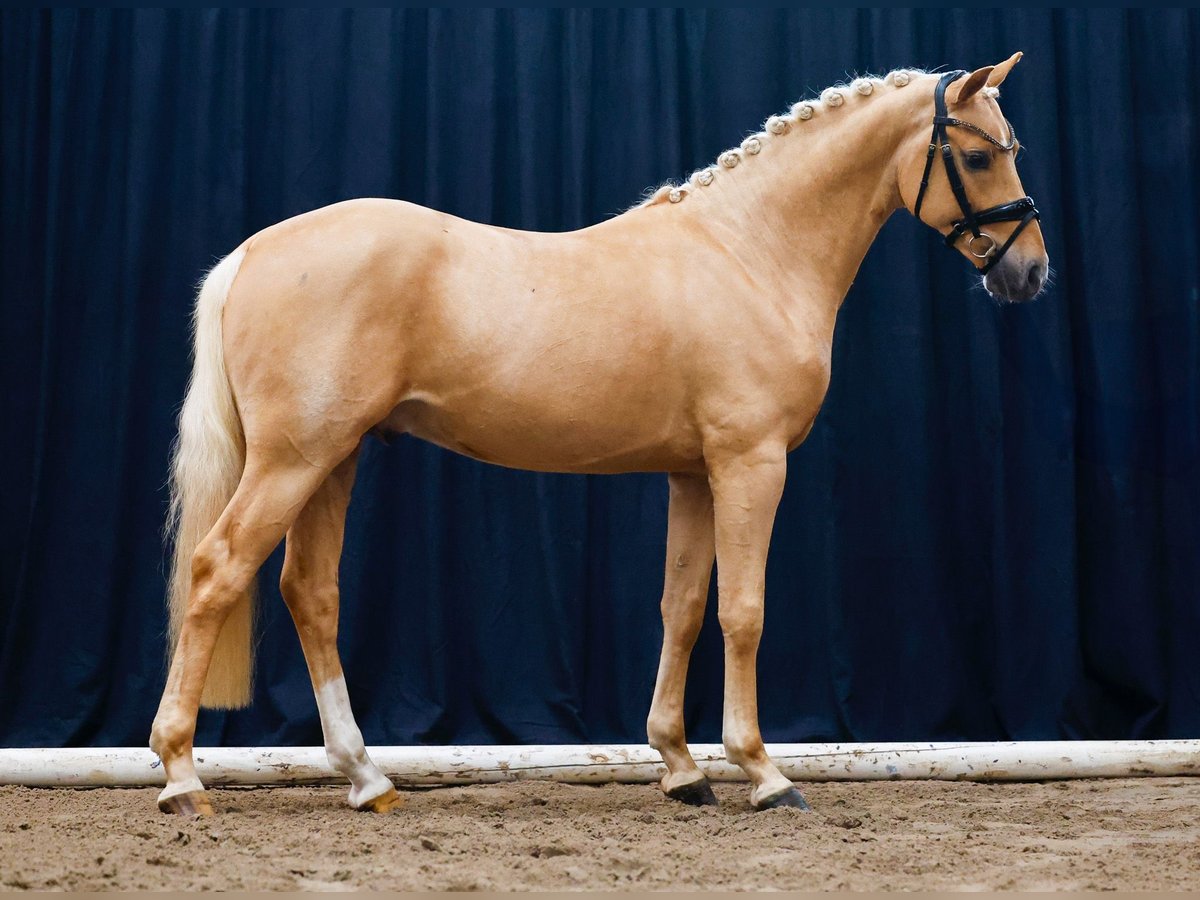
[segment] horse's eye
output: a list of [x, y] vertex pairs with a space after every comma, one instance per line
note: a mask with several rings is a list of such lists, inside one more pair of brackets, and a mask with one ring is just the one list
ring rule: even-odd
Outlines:
[[987, 152], [981, 151], [969, 151], [964, 156], [964, 161], [967, 168], [974, 170], [984, 170], [988, 168], [990, 164], [991, 158]]

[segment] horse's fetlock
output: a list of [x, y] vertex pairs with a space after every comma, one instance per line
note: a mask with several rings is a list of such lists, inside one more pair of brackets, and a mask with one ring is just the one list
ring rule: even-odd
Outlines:
[[760, 738], [750, 738], [742, 736], [723, 737], [723, 743], [727, 760], [734, 765], [741, 766], [758, 761], [765, 756], [765, 748]]
[[683, 732], [677, 723], [668, 723], [652, 717], [647, 723], [647, 732], [648, 744], [652, 749], [659, 750], [670, 747], [675, 747], [685, 742]]
[[339, 742], [326, 747], [327, 758], [332, 768], [345, 774], [355, 771], [368, 764], [369, 760], [364, 746], [360, 744], [355, 745], [343, 742]]
[[160, 712], [156, 717], [152, 726], [149, 744], [150, 749], [161, 758], [167, 758], [180, 754], [192, 735], [192, 726], [185, 715], [174, 712]]

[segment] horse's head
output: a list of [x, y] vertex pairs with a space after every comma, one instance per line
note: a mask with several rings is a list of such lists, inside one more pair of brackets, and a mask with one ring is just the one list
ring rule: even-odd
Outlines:
[[972, 73], [951, 72], [939, 77], [934, 92], [932, 136], [928, 117], [923, 115], [920, 129], [916, 127], [903, 156], [900, 172], [900, 191], [906, 207], [920, 219], [936, 229], [980, 271], [989, 294], [1013, 301], [1030, 300], [1040, 293], [1048, 274], [1048, 260], [1033, 201], [1026, 196], [1014, 163], [1019, 144], [996, 99], [998, 87], [1022, 55], [1018, 53], [998, 65], [981, 68]]

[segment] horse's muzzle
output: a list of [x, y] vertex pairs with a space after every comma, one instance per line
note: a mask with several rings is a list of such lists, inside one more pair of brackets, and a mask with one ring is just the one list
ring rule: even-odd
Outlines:
[[988, 272], [984, 279], [985, 288], [992, 295], [1008, 301], [1019, 302], [1032, 300], [1041, 292], [1045, 284], [1048, 272], [1048, 261], [1044, 256], [1040, 258], [1031, 258], [1014, 254], [1010, 252]]

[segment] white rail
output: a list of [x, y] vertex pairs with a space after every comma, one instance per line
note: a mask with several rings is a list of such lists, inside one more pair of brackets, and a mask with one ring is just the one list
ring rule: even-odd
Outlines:
[[[912, 779], [1011, 781], [1078, 778], [1200, 775], [1200, 740], [1163, 740], [1159, 741], [1053, 741], [1044, 742], [768, 744], [769, 753], [785, 775], [797, 781]], [[520, 746], [376, 746], [368, 749], [375, 762], [400, 785], [468, 784], [540, 779], [571, 783], [647, 783], [657, 781], [665, 771], [658, 753], [643, 745], [524, 745]], [[158, 759], [147, 749], [146, 748], [0, 749], [0, 784], [61, 787], [135, 786], [160, 785], [165, 781]], [[207, 785], [273, 785], [343, 781], [329, 766], [320, 747], [242, 748], [197, 748], [196, 757], [199, 776]], [[743, 781], [742, 771], [727, 762], [720, 744], [691, 745], [696, 761], [712, 780]]]

